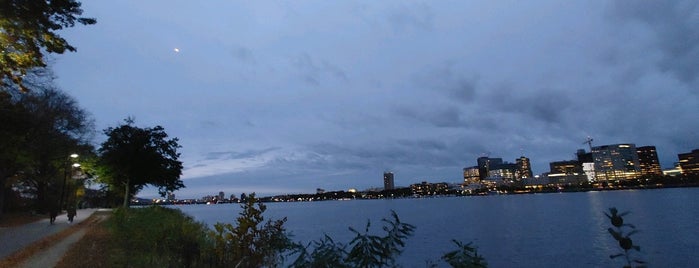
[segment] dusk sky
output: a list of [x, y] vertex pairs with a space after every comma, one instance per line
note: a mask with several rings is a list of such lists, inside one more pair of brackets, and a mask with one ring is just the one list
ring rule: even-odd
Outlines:
[[[76, 27], [60, 32], [79, 51], [51, 57], [59, 86], [77, 99], [81, 106], [92, 114], [97, 124], [96, 146], [106, 138], [100, 131], [132, 115], [140, 127], [162, 125], [168, 134], [179, 139], [184, 167], [182, 179], [187, 187], [175, 193], [178, 198], [196, 198], [224, 191], [226, 195], [252, 191], [264, 195], [287, 193], [314, 193], [316, 188], [340, 190], [382, 187], [382, 171], [394, 171], [398, 187], [420, 182], [462, 182], [462, 168], [476, 165], [476, 157], [487, 155], [512, 162], [521, 155], [531, 158], [534, 174], [548, 171], [550, 161], [571, 160], [588, 136], [594, 137], [593, 145], [628, 143], [657, 146], [662, 168], [670, 168], [679, 154], [699, 147], [699, 1], [395, 1], [83, 1], [84, 16], [97, 18], [97, 25]], [[140, 197], [155, 197], [158, 193], [148, 188]]]

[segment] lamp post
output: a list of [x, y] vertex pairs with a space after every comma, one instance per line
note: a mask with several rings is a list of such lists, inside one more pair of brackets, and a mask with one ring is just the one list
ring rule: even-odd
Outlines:
[[62, 187], [60, 200], [59, 203], [59, 214], [63, 209], [63, 204], [65, 193], [66, 183], [69, 172], [72, 170], [71, 167], [76, 165], [79, 166], [79, 164], [76, 164], [70, 165], [71, 159], [76, 159], [79, 155], [74, 153], [70, 155], [68, 159], [66, 159], [64, 175]]

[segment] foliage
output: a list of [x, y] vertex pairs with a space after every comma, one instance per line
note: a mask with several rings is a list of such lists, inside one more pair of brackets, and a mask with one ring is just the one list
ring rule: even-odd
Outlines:
[[[89, 143], [94, 126], [93, 121], [87, 112], [79, 107], [77, 101], [68, 95], [54, 87], [52, 78], [37, 81], [37, 85], [30, 93], [22, 94], [9, 90], [0, 91], [1, 98], [0, 108], [3, 112], [0, 117], [4, 126], [1, 132], [3, 139], [0, 143], [0, 181], [3, 187], [13, 187], [24, 196], [32, 196], [35, 201], [36, 209], [40, 212], [48, 210], [47, 206], [58, 202], [63, 180], [68, 172], [67, 161], [68, 156], [73, 153], [84, 155], [90, 154], [94, 150]], [[1, 195], [0, 200], [5, 200]]]
[[152, 206], [152, 207], [132, 209], [124, 208], [117, 209], [109, 223], [115, 245], [113, 245], [117, 252], [113, 261], [122, 267], [193, 267], [202, 264], [202, 255], [209, 250], [207, 236], [208, 228], [203, 224], [195, 221], [178, 210]]
[[476, 248], [471, 246], [472, 243], [463, 244], [462, 242], [455, 240], [451, 240], [459, 249], [447, 253], [442, 256], [442, 260], [446, 261], [451, 267], [458, 268], [476, 268], [487, 267], [487, 264], [484, 258], [480, 255], [478, 255]]
[[264, 222], [263, 214], [266, 209], [265, 205], [258, 201], [252, 192], [246, 199], [235, 225], [228, 223], [218, 223], [214, 225], [214, 229], [210, 234], [214, 245], [215, 265], [219, 267], [274, 267], [283, 262], [283, 253], [293, 247], [290, 238], [283, 226], [287, 219]]
[[[623, 216], [627, 215], [628, 211], [620, 214], [616, 208], [609, 208], [610, 214], [604, 213], [609, 218], [613, 228], [608, 228], [608, 231], [617, 242], [623, 251], [623, 253], [614, 254], [609, 257], [613, 259], [624, 255], [627, 264], [623, 267], [633, 267], [633, 264], [637, 264], [637, 267], [645, 267], [645, 262], [638, 259], [632, 259], [631, 254], [631, 250], [640, 251], [640, 247], [638, 245], [634, 245], [630, 236], [638, 232], [633, 224], [624, 223]], [[628, 232], [624, 231], [628, 229]]]
[[[397, 267], [396, 259], [402, 252], [406, 244], [406, 240], [413, 234], [415, 226], [401, 222], [396, 213], [392, 211], [391, 218], [381, 220], [384, 224], [382, 235], [369, 234], [371, 225], [369, 221], [362, 232], [349, 228], [356, 236], [347, 244], [337, 242], [327, 235], [306, 245], [291, 242], [290, 235], [283, 226], [286, 220], [264, 220], [263, 214], [267, 208], [251, 193], [242, 205], [242, 210], [234, 223], [218, 223], [211, 229], [176, 210], [157, 206], [137, 209], [119, 208], [108, 223], [112, 232], [114, 253], [111, 261], [115, 266], [134, 267], [278, 267], [284, 265], [291, 267]], [[454, 240], [459, 249], [445, 254], [442, 258], [450, 267], [486, 267], [485, 261], [470, 244], [463, 244]], [[285, 263], [285, 257], [295, 256], [292, 263]]]
[[[371, 225], [370, 221], [367, 222], [364, 232], [360, 232], [351, 227], [348, 229], [356, 235], [347, 245], [334, 242], [330, 237], [326, 235], [321, 240], [310, 243], [306, 247], [297, 245], [297, 252], [298, 256], [291, 267], [391, 267], [396, 265], [395, 260], [402, 252], [402, 250], [405, 246], [405, 240], [413, 234], [415, 227], [409, 224], [401, 222], [396, 213], [393, 210], [391, 213], [392, 219], [381, 219], [386, 224], [382, 227], [385, 232], [384, 236], [373, 235], [368, 232]], [[313, 250], [309, 252], [308, 249], [312, 244]]]
[[56, 32], [62, 29], [72, 27], [77, 23], [85, 25], [96, 24], [96, 19], [79, 17], [83, 11], [80, 7], [81, 3], [74, 0], [46, 0], [38, 1], [16, 0], [2, 0], [0, 4], [0, 46], [2, 50], [0, 57], [0, 86], [16, 85], [23, 93], [29, 90], [22, 81], [28, 70], [39, 67], [45, 67], [44, 52], [61, 54], [67, 51], [76, 51], [76, 48], [72, 46]]
[[103, 131], [108, 137], [99, 149], [100, 158], [98, 162], [100, 176], [102, 181], [114, 189], [124, 190], [124, 207], [128, 206], [129, 199], [146, 185], [152, 185], [158, 187], [160, 195], [164, 196], [168, 192], [182, 188], [185, 184], [179, 179], [182, 172], [182, 162], [178, 160], [180, 155], [177, 151], [180, 146], [177, 138], [169, 139], [163, 127], [141, 128], [133, 125], [133, 119], [126, 119], [124, 124], [116, 127], [109, 127]]

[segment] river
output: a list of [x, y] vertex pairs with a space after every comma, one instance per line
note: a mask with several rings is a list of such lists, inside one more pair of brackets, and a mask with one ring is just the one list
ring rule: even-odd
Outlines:
[[[696, 267], [699, 263], [699, 188], [675, 188], [667, 189], [509, 195], [404, 199], [334, 201], [282, 203], [267, 203], [266, 220], [287, 217], [286, 227], [297, 241], [308, 241], [321, 238], [324, 232], [337, 241], [348, 243], [353, 236], [348, 227], [363, 230], [368, 220], [372, 222], [371, 231], [381, 231], [381, 219], [390, 217], [390, 210], [396, 211], [401, 220], [417, 227], [413, 236], [408, 239], [406, 248], [398, 262], [406, 267], [426, 267], [426, 261], [438, 262], [440, 255], [457, 248], [451, 243], [452, 239], [473, 243], [491, 267], [622, 267], [622, 258], [611, 260], [608, 255], [622, 252], [607, 230], [611, 225], [603, 213], [616, 206], [621, 212], [630, 211], [624, 218], [627, 223], [634, 224], [640, 232], [632, 236], [635, 245], [641, 245], [641, 252], [632, 252], [633, 256], [648, 262], [651, 267]], [[176, 206], [196, 219], [211, 225], [217, 222], [233, 222], [241, 210], [238, 204]]]

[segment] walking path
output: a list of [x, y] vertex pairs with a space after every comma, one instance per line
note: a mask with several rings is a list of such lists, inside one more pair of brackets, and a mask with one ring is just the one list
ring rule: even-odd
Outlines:
[[[59, 215], [53, 225], [50, 224], [48, 218], [31, 223], [14, 227], [0, 228], [0, 260], [4, 259], [9, 256], [42, 239], [58, 233], [66, 229], [83, 221], [92, 215], [98, 209], [83, 209], [77, 211], [77, 214], [72, 223], [68, 222], [67, 215], [63, 214]], [[73, 243], [77, 242], [85, 233], [84, 229], [76, 232], [45, 250], [36, 254], [25, 263], [23, 267], [53, 267], [62, 257], [67, 251]]]

